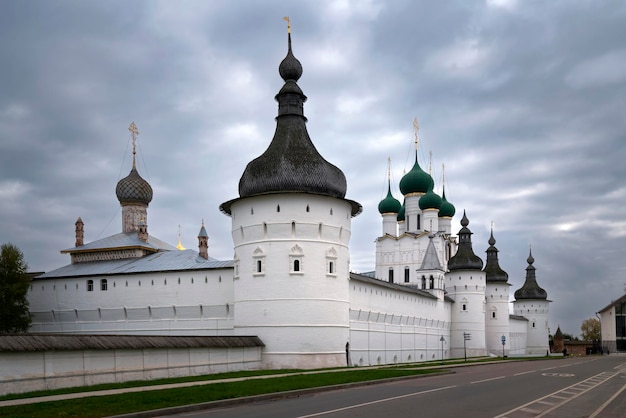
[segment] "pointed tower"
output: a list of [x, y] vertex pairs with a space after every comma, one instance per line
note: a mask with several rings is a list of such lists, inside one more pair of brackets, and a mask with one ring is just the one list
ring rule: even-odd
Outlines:
[[425, 290], [438, 297], [438, 299], [443, 300], [444, 294], [445, 271], [439, 258], [438, 253], [433, 241], [435, 236], [431, 233], [429, 236], [429, 242], [421, 265], [418, 272], [418, 288]]
[[397, 236], [398, 232], [397, 218], [401, 208], [400, 202], [394, 198], [391, 192], [390, 181], [391, 174], [390, 165], [390, 158], [388, 161], [388, 192], [386, 197], [382, 200], [380, 202], [378, 206], [378, 210], [383, 219], [383, 227], [382, 236], [389, 235], [395, 237]]
[[209, 237], [205, 228], [204, 221], [202, 221], [202, 224], [201, 229], [198, 235], [198, 248], [200, 257], [207, 259], [209, 258], [208, 253], [208, 241]]
[[178, 225], [178, 242], [176, 248], [180, 251], [182, 251], [186, 249], [182, 244], [181, 235], [181, 225]]
[[362, 212], [361, 204], [345, 199], [346, 179], [342, 171], [324, 159], [315, 148], [307, 131], [303, 107], [306, 97], [296, 82], [302, 74], [302, 66], [293, 54], [289, 30], [287, 55], [280, 64], [279, 69], [284, 85], [275, 97], [278, 102], [275, 135], [266, 151], [248, 164], [239, 182], [239, 198], [223, 203], [219, 208], [232, 218], [232, 235], [234, 243], [234, 326], [236, 335], [258, 335], [266, 345], [263, 354], [264, 366], [270, 368], [294, 367], [301, 368], [345, 366], [345, 347], [349, 339], [349, 241], [351, 233], [351, 218]]
[[524, 285], [514, 293], [514, 314], [525, 317], [528, 321], [527, 346], [527, 355], [546, 355], [549, 351], [549, 304], [551, 301], [547, 299], [547, 292], [539, 286], [536, 280], [536, 269], [533, 264], [534, 260], [531, 249], [527, 260], [528, 264], [526, 271], [526, 277]]
[[78, 247], [84, 245], [84, 224], [81, 218], [79, 217], [75, 223], [75, 247]]
[[418, 131], [419, 129], [416, 117], [414, 121], [415, 135], [415, 161], [414, 165], [410, 171], [404, 175], [400, 182], [400, 189], [405, 199], [404, 228], [406, 232], [418, 232], [428, 228], [423, 224], [422, 213], [419, 204], [420, 198], [430, 190], [434, 188], [434, 182], [431, 176], [422, 170], [418, 161], [418, 150], [419, 142]]
[[444, 234], [451, 235], [451, 221], [456, 211], [454, 205], [447, 201], [446, 197], [445, 188], [445, 165], [442, 164], [442, 203], [438, 214], [439, 218], [439, 228]]
[[[484, 312], [486, 284], [485, 274], [482, 270], [483, 262], [473, 251], [471, 237], [472, 233], [468, 227], [469, 221], [464, 211], [461, 223], [462, 227], [458, 234], [459, 242], [456, 254], [448, 262], [448, 272], [446, 276], [446, 290], [448, 294], [455, 302], [452, 308], [451, 322], [450, 349], [451, 357], [464, 357], [464, 346], [467, 347], [467, 356], [482, 356], [486, 354], [485, 333], [485, 316]], [[464, 334], [469, 334], [469, 340], [464, 341]]]
[[[508, 275], [499, 265], [498, 254], [498, 250], [495, 246], [496, 241], [493, 235], [493, 226], [490, 237], [488, 241], [490, 247], [486, 250], [487, 256], [484, 270], [486, 277], [486, 305], [485, 316], [487, 349], [490, 354], [501, 355], [506, 355], [510, 351], [509, 316], [509, 290]], [[502, 341], [504, 336], [505, 345], [503, 350]]]
[[147, 222], [147, 208], [153, 197], [153, 191], [149, 183], [140, 176], [136, 168], [136, 139], [139, 133], [134, 122], [128, 128], [131, 133], [133, 146], [133, 155], [132, 168], [129, 175], [118, 182], [116, 188], [116, 194], [122, 208], [122, 232], [138, 232], [140, 221]]

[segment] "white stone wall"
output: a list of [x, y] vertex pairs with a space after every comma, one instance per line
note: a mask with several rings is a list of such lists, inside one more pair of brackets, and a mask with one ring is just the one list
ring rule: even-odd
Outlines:
[[233, 371], [259, 369], [261, 362], [261, 347], [245, 348], [181, 348], [159, 349], [59, 351], [31, 352], [0, 352], [0, 395], [62, 388], [139, 380], [149, 380], [173, 377], [192, 376]]
[[[411, 292], [390, 288], [386, 286], [352, 280], [350, 284], [350, 363], [355, 366], [361, 366], [425, 361], [449, 357], [450, 315], [450, 304], [440, 299], [424, 297]], [[441, 339], [442, 335], [445, 339], [442, 351]]]
[[[236, 335], [258, 335], [266, 345], [263, 354], [264, 367], [271, 368], [290, 367], [307, 368], [345, 366], [345, 345], [349, 337], [349, 300], [348, 293], [349, 259], [348, 245], [351, 229], [351, 205], [345, 200], [309, 194], [287, 194], [275, 194], [238, 200], [231, 205], [232, 231], [235, 252], [234, 295], [236, 313], [234, 324]], [[299, 272], [294, 266], [298, 260]]]
[[[33, 316], [31, 332], [44, 332], [113, 334], [118, 333], [144, 335], [232, 335], [234, 314], [232, 269], [226, 269], [168, 272], [141, 274], [36, 280], [32, 284], [28, 294], [28, 298]], [[88, 280], [93, 280], [93, 291], [88, 291]], [[102, 280], [106, 280], [106, 290], [102, 290]]]
[[509, 351], [507, 355], [512, 356], [523, 356], [527, 355], [526, 349], [527, 345], [528, 321], [522, 319], [510, 318], [509, 323]]

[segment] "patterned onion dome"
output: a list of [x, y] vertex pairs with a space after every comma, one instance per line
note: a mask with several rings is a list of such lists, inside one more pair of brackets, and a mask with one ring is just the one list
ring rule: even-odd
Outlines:
[[396, 213], [396, 214], [400, 212], [402, 206], [399, 201], [392, 196], [390, 189], [390, 185], [388, 185], [388, 192], [386, 197], [382, 200], [380, 202], [378, 206], [378, 210], [380, 214], [392, 213]]
[[448, 217], [452, 218], [455, 214], [456, 210], [453, 204], [452, 204], [446, 200], [445, 192], [445, 188], [443, 189], [442, 198], [442, 202], [439, 213], [438, 217]]
[[120, 204], [140, 203], [148, 205], [151, 201], [153, 197], [153, 191], [149, 183], [141, 177], [134, 166], [133, 167], [129, 175], [118, 182], [116, 188], [116, 194]]
[[423, 171], [419, 165], [417, 158], [417, 150], [416, 152], [415, 164], [412, 169], [404, 175], [400, 182], [400, 189], [404, 196], [411, 193], [427, 193], [429, 189], [434, 188], [434, 182], [431, 176], [427, 173]]
[[419, 206], [421, 210], [431, 209], [435, 209], [439, 210], [442, 204], [442, 198], [434, 192], [432, 187], [428, 192], [421, 197], [419, 201]]

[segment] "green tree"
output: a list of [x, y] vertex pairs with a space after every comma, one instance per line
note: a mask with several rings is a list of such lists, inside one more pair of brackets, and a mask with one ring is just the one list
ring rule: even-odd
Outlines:
[[27, 273], [27, 264], [25, 263], [23, 254], [18, 247], [10, 243], [6, 244], [2, 244], [0, 248], [0, 333], [7, 333], [24, 332], [28, 330], [31, 322], [29, 310], [28, 301], [26, 297], [29, 286], [30, 279]]
[[600, 321], [596, 318], [590, 318], [584, 320], [581, 325], [581, 335], [583, 340], [586, 341], [600, 340], [601, 336], [601, 328]]

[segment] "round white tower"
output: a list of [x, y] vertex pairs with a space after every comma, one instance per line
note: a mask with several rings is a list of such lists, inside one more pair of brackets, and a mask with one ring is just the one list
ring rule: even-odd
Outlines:
[[534, 260], [531, 250], [527, 259], [528, 265], [526, 269], [526, 277], [524, 285], [515, 292], [514, 313], [524, 317], [528, 320], [527, 345], [527, 355], [545, 355], [549, 354], [549, 303], [552, 302], [547, 299], [547, 292], [539, 286], [536, 280], [536, 268], [533, 266]]
[[486, 354], [485, 337], [485, 299], [486, 283], [485, 274], [482, 270], [483, 264], [482, 260], [474, 254], [471, 241], [472, 232], [467, 228], [469, 222], [464, 212], [461, 222], [462, 227], [459, 233], [459, 245], [456, 253], [448, 262], [448, 272], [446, 276], [446, 290], [448, 294], [455, 302], [452, 307], [450, 339], [450, 347], [451, 357], [459, 358], [465, 356], [482, 356]]
[[486, 264], [484, 270], [486, 277], [486, 307], [485, 314], [486, 342], [488, 353], [500, 356], [507, 356], [510, 350], [509, 317], [509, 291], [508, 274], [499, 266], [498, 255], [498, 250], [495, 246], [496, 241], [493, 236], [493, 228], [488, 242], [490, 246], [486, 251], [487, 255]]
[[346, 181], [343, 172], [323, 158], [315, 148], [306, 130], [303, 106], [306, 97], [296, 83], [302, 73], [302, 64], [292, 55], [291, 38], [288, 34], [288, 54], [278, 67], [285, 84], [276, 96], [278, 103], [277, 127], [272, 142], [263, 154], [248, 164], [239, 182], [239, 198], [223, 203], [219, 208], [232, 217], [232, 234], [234, 242], [234, 326], [236, 335], [256, 335], [264, 342], [263, 365], [268, 368], [313, 368], [346, 366], [345, 346], [349, 339], [349, 242], [351, 231], [351, 218], [362, 211], [361, 204], [345, 199]]

